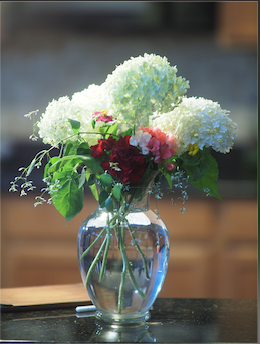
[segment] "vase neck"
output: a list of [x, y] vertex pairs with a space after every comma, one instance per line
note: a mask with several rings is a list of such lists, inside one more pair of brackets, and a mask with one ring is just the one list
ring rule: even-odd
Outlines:
[[151, 208], [149, 208], [150, 194], [150, 188], [145, 188], [143, 191], [142, 197], [136, 198], [133, 195], [129, 194], [126, 197], [126, 202], [127, 206], [130, 206], [132, 212], [133, 210], [134, 212], [141, 211], [147, 211]]
[[[117, 202], [113, 202], [114, 207], [114, 211], [118, 211], [121, 207], [121, 210], [129, 212], [136, 212], [147, 211], [150, 209], [149, 206], [150, 196], [154, 181], [154, 179], [157, 173], [153, 172], [147, 176], [146, 180], [134, 185], [129, 185], [129, 190], [123, 192], [121, 200]], [[102, 189], [98, 184], [98, 189], [99, 195]]]

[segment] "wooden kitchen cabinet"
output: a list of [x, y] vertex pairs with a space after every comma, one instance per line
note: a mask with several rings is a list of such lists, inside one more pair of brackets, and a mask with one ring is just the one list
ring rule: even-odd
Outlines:
[[[257, 298], [257, 201], [249, 199], [242, 200], [234, 199], [228, 199], [221, 201], [211, 198], [190, 198], [185, 205], [186, 213], [182, 214], [177, 206], [173, 206], [168, 198], [157, 201], [161, 217], [165, 222], [170, 232], [170, 254], [169, 267], [165, 282], [160, 295], [162, 297]], [[46, 204], [33, 208], [34, 200], [32, 196], [20, 197], [16, 195], [2, 195], [1, 244], [1, 288], [58, 284], [68, 284], [81, 282], [77, 260], [77, 233], [80, 225], [84, 218], [96, 208], [97, 204], [91, 196], [87, 196], [83, 211], [74, 219], [67, 224], [54, 207]], [[155, 200], [151, 200], [151, 210], [156, 208]]]
[[217, 38], [220, 43], [226, 46], [248, 46], [257, 47], [258, 41], [258, 1], [222, 1], [217, 3], [216, 18], [217, 34]]

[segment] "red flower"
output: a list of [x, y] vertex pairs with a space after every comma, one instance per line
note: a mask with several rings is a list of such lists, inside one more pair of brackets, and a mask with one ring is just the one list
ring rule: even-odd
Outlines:
[[138, 148], [129, 144], [130, 136], [129, 134], [124, 137], [120, 137], [118, 141], [114, 145], [110, 154], [109, 161], [105, 161], [101, 162], [101, 167], [106, 170], [110, 173], [112, 177], [116, 176], [121, 179], [124, 184], [129, 182], [136, 183], [140, 181], [143, 174], [147, 166], [144, 156], [140, 152]]
[[90, 148], [92, 151], [91, 156], [99, 158], [107, 154], [107, 151], [110, 151], [115, 143], [117, 141], [111, 136], [109, 136], [109, 138], [105, 140], [106, 139], [102, 139], [98, 140], [98, 144], [90, 147]]

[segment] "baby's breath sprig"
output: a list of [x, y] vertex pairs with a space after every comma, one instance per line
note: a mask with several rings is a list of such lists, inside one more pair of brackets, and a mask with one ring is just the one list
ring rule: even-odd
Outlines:
[[27, 114], [26, 114], [23, 116], [29, 118], [33, 120], [33, 131], [32, 135], [30, 135], [29, 139], [31, 139], [33, 141], [37, 141], [38, 139], [38, 137], [36, 135], [36, 130], [37, 132], [36, 125], [37, 127], [37, 122], [35, 122], [35, 117], [39, 111], [38, 109], [33, 111], [32, 111]]

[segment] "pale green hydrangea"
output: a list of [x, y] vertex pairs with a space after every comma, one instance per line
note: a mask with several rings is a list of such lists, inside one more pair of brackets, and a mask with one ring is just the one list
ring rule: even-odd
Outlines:
[[211, 147], [216, 151], [223, 153], [228, 153], [232, 148], [237, 129], [237, 124], [232, 121], [228, 116], [229, 111], [221, 109], [220, 105], [216, 102], [202, 98], [192, 97], [188, 98], [184, 97], [178, 107], [176, 107], [173, 111], [159, 115], [156, 119], [153, 120], [153, 125], [159, 127], [162, 131], [171, 133], [178, 139], [179, 145], [178, 155], [188, 150], [189, 145], [197, 143], [199, 149], [203, 149], [203, 147]]
[[75, 109], [72, 107], [70, 99], [66, 96], [58, 98], [58, 100], [54, 100], [48, 104], [44, 114], [43, 113], [39, 122], [38, 121], [39, 135], [45, 144], [49, 144], [53, 146], [57, 145], [61, 142], [66, 141], [69, 137], [73, 135], [73, 132], [67, 118], [75, 119], [74, 112], [75, 114]]
[[153, 112], [167, 112], [173, 109], [174, 105], [178, 104], [181, 98], [186, 92], [189, 87], [189, 82], [184, 78], [176, 76], [177, 70], [176, 66], [170, 66], [167, 58], [152, 54], [144, 54], [146, 55], [130, 59], [117, 67], [111, 74], [107, 76], [105, 83], [108, 93], [109, 109], [116, 114], [119, 120], [127, 122], [133, 127], [139, 127], [143, 125], [149, 125], [149, 116], [153, 116]]
[[60, 143], [64, 143], [68, 140], [77, 140], [78, 136], [74, 135], [70, 124], [68, 119], [78, 120], [81, 124], [80, 131], [82, 140], [86, 141], [90, 144], [96, 144], [101, 135], [95, 134], [99, 132], [98, 128], [103, 123], [98, 122], [95, 129], [92, 128], [92, 117], [94, 112], [99, 110], [106, 109], [107, 105], [106, 93], [104, 90], [103, 85], [99, 86], [95, 85], [90, 85], [88, 88], [74, 94], [71, 100], [66, 96], [50, 102], [40, 120], [38, 123], [39, 131], [39, 135], [43, 140], [44, 143], [51, 144], [52, 146], [56, 146]]

